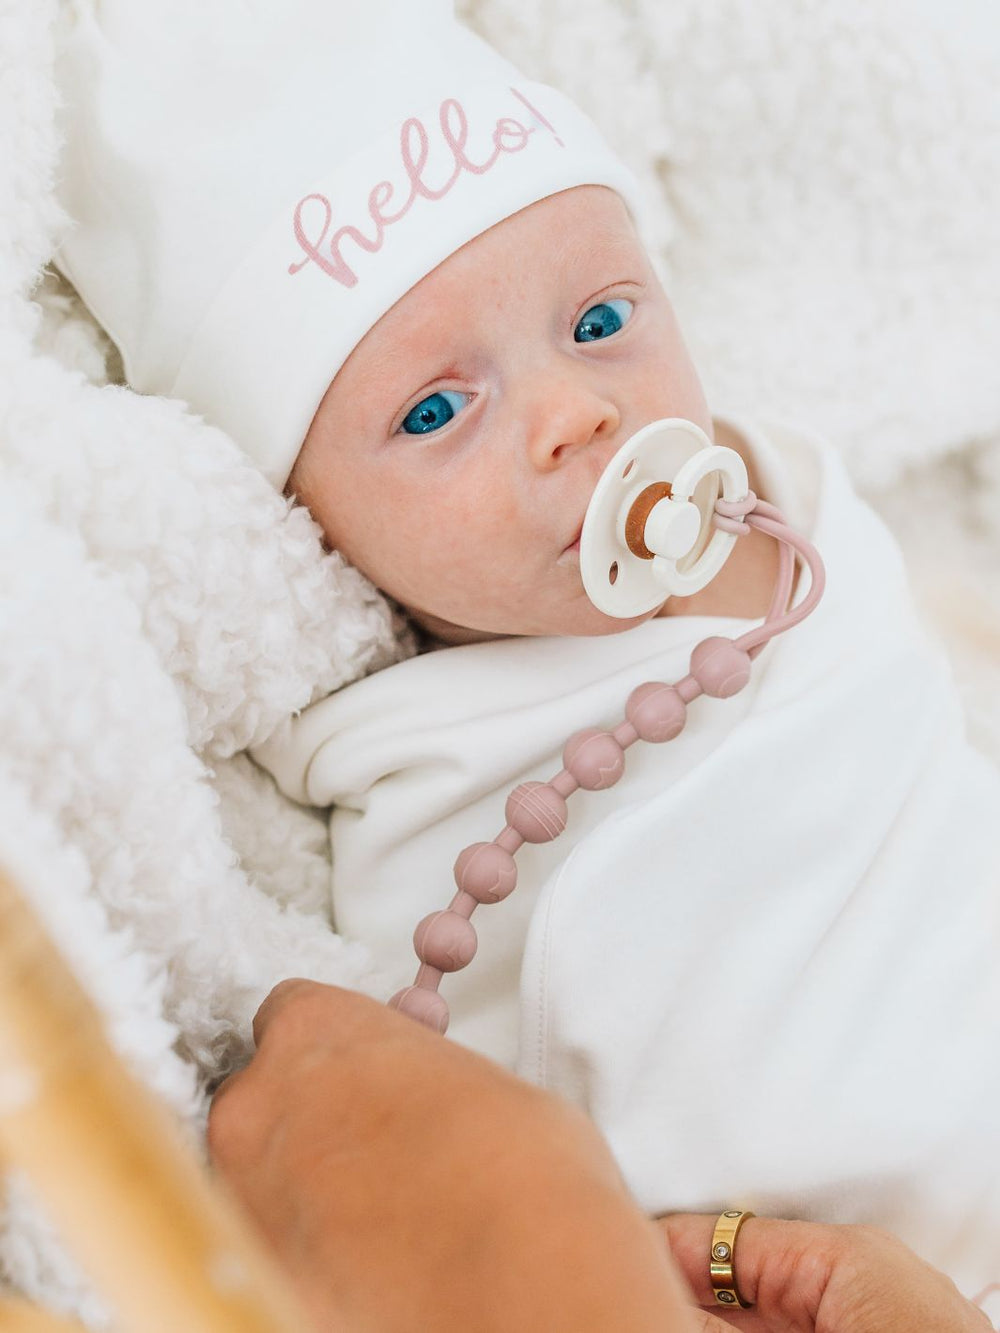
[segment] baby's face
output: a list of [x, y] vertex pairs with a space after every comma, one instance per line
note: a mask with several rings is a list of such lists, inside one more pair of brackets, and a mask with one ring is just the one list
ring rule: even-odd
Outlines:
[[617, 194], [603, 186], [581, 186], [541, 200], [470, 241], [414, 286], [373, 326], [336, 375], [316, 414], [288, 484], [323, 527], [329, 543], [411, 613], [416, 622], [451, 644], [510, 635], [584, 635], [620, 632], [657, 613], [619, 621], [594, 609], [583, 589], [576, 542], [593, 489], [610, 458], [635, 431], [654, 419], [677, 415], [695, 421], [711, 437], [711, 421], [700, 384], [669, 304]]

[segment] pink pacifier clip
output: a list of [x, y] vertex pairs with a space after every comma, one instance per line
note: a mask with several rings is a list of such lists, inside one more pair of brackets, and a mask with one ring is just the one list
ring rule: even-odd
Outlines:
[[[477, 906], [501, 902], [517, 884], [516, 853], [523, 844], [554, 841], [567, 827], [567, 798], [579, 788], [592, 791], [610, 788], [625, 774], [625, 751], [638, 740], [656, 744], [674, 739], [685, 727], [688, 705], [701, 694], [726, 699], [741, 691], [750, 679], [751, 663], [771, 639], [804, 620], [818, 603], [825, 587], [825, 570], [815, 546], [791, 528], [777, 508], [757, 498], [746, 485], [745, 464], [736, 452], [711, 445], [699, 428], [681, 419], [668, 419], [643, 428], [615, 455], [595, 489], [581, 538], [581, 554], [589, 536], [597, 567], [607, 569], [608, 554], [615, 556], [608, 587], [584, 583], [593, 601], [607, 610], [613, 606], [619, 569], [633, 559], [655, 560], [660, 551], [661, 568], [642, 574], [646, 584], [639, 591], [619, 590], [619, 596], [644, 598], [650, 610], [663, 587], [680, 583], [690, 592], [714, 578], [735, 540], [754, 527], [779, 542], [779, 572], [765, 621], [734, 640], [716, 635], [700, 641], [691, 653], [689, 674], [676, 682], [648, 681], [636, 687], [628, 697], [624, 718], [612, 731], [588, 727], [573, 734], [563, 746], [563, 768], [546, 782], [524, 782], [509, 792], [505, 809], [506, 825], [491, 842], [476, 842], [461, 850], [453, 867], [457, 891], [446, 908], [431, 913], [418, 924], [412, 941], [420, 964], [413, 984], [394, 994], [389, 1004], [443, 1034], [448, 1027], [449, 1007], [438, 989], [443, 975], [466, 967], [477, 953], [478, 937], [470, 919]], [[664, 466], [664, 449], [687, 455], [672, 484], [638, 477], [640, 459], [657, 469]], [[789, 611], [796, 555], [809, 568], [812, 585], [800, 604]], [[649, 550], [638, 558], [634, 534], [626, 539], [628, 520], [641, 511]], [[705, 477], [721, 476], [725, 498], [706, 497]], [[668, 493], [651, 508], [641, 501], [652, 483]], [[617, 547], [601, 546], [611, 527], [617, 532]], [[703, 539], [716, 533], [730, 537], [721, 545]], [[690, 519], [694, 507], [701, 509], [701, 524]], [[690, 552], [701, 548], [702, 553], [685, 568]], [[679, 529], [686, 533], [679, 549], [675, 535]], [[639, 614], [634, 610], [609, 610], [610, 614]]]

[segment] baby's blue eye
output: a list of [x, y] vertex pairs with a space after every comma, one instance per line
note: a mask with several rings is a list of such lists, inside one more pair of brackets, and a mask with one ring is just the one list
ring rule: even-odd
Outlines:
[[597, 340], [607, 337], [619, 331], [627, 321], [634, 308], [633, 302], [627, 299], [619, 298], [600, 303], [589, 309], [580, 320], [574, 332], [574, 341], [581, 342]]
[[437, 430], [451, 420], [470, 400], [471, 395], [457, 391], [443, 390], [435, 392], [417, 404], [407, 413], [400, 426], [400, 431], [410, 434], [421, 434], [430, 433]]

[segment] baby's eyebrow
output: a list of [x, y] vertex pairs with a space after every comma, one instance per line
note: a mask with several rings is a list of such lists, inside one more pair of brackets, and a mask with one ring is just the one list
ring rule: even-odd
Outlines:
[[429, 347], [423, 337], [408, 342], [394, 341], [378, 358], [377, 369], [380, 382], [389, 381], [393, 383], [411, 380], [420, 373], [420, 366], [452, 357], [452, 352], [432, 342]]
[[432, 345], [425, 350], [418, 342], [416, 347], [397, 341], [385, 348], [369, 368], [369, 387], [366, 396], [370, 396], [369, 408], [379, 419], [400, 409], [405, 399], [432, 380], [460, 374], [456, 361], [456, 349], [449, 344]]
[[619, 229], [608, 228], [577, 234], [571, 232], [561, 236], [554, 247], [553, 259], [575, 272], [579, 268], [605, 266], [612, 263], [633, 267], [640, 256], [640, 249], [637, 243]]

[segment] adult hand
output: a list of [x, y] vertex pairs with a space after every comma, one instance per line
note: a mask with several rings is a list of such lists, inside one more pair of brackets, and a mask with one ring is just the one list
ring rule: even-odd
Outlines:
[[552, 1333], [689, 1333], [697, 1320], [656, 1227], [635, 1206], [600, 1135], [582, 1113], [467, 1050], [361, 995], [304, 981], [279, 984], [262, 1006], [255, 1022], [257, 1053], [248, 1067], [228, 1080], [216, 1096], [208, 1125], [211, 1155], [286, 1266], [320, 1329], [369, 1333], [536, 1330]]
[[986, 1315], [961, 1296], [950, 1280], [918, 1258], [895, 1237], [870, 1227], [836, 1226], [753, 1217], [744, 1223], [736, 1244], [735, 1261], [739, 1290], [754, 1309], [726, 1312], [715, 1306], [709, 1275], [709, 1255], [715, 1217], [675, 1213], [657, 1221], [699, 1304], [713, 1309], [702, 1315], [701, 1333], [719, 1333], [731, 1327], [751, 1333], [945, 1333], [984, 1333], [993, 1327]]

